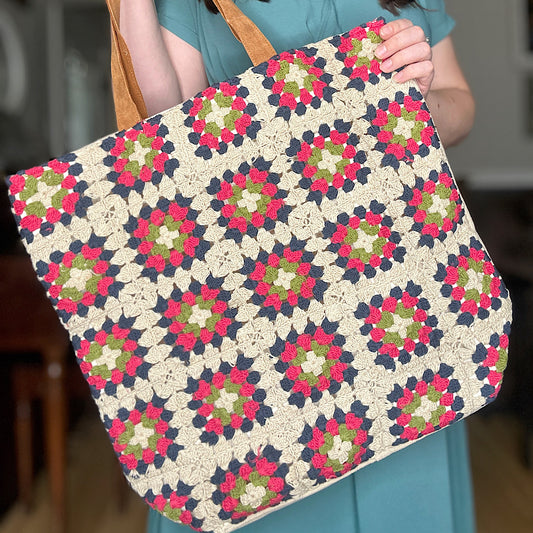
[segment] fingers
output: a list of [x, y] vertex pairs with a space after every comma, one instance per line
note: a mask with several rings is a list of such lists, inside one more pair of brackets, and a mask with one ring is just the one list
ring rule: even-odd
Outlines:
[[396, 51], [417, 42], [424, 42], [426, 38], [424, 31], [420, 26], [414, 26], [410, 20], [406, 19], [400, 19], [391, 22], [382, 27], [380, 32], [380, 36], [384, 41], [381, 45], [391, 51]]
[[432, 55], [431, 48], [427, 41], [423, 30], [420, 26], [415, 26], [408, 20], [404, 19], [400, 19], [391, 22], [383, 27], [380, 32], [380, 36], [385, 39], [376, 49], [376, 56], [383, 60], [382, 67], [382, 71], [389, 72], [395, 70], [412, 63], [431, 60]]
[[382, 60], [381, 69], [384, 73], [401, 70], [395, 74], [394, 80], [401, 83], [411, 80], [416, 80], [423, 95], [427, 94], [431, 86], [434, 75], [434, 66], [432, 62], [432, 51], [422, 28], [414, 25], [409, 19], [397, 19], [383, 26], [380, 31], [383, 41], [376, 49], [376, 56]]
[[381, 67], [384, 72], [390, 72], [399, 69], [404, 66], [419, 62], [430, 61], [432, 56], [430, 46], [425, 42], [418, 42], [387, 57], [382, 63]]
[[432, 80], [434, 73], [434, 67], [432, 62], [428, 60], [410, 64], [406, 66], [403, 70], [394, 75], [394, 80], [401, 83], [412, 79], [416, 79], [423, 83], [426, 80]]
[[390, 38], [395, 34], [409, 27], [413, 26], [413, 23], [408, 19], [399, 19], [388, 23], [383, 26], [380, 31], [380, 37], [385, 40]]

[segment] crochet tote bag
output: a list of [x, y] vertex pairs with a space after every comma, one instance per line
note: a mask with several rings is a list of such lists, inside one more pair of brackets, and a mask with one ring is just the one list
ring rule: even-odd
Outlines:
[[374, 55], [382, 19], [300, 49], [285, 51], [171, 109], [54, 160], [10, 177], [10, 195], [21, 235], [39, 277], [68, 332], [115, 451], [131, 486], [153, 507], [171, 519], [201, 531], [228, 532], [321, 489], [343, 477], [469, 415], [496, 398], [506, 363], [511, 310], [507, 291], [476, 231], [458, 190], [426, 104], [414, 83], [396, 84]]

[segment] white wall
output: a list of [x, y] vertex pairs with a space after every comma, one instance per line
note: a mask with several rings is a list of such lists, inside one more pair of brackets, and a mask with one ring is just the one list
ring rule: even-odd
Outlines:
[[[460, 62], [471, 85], [477, 104], [476, 124], [470, 135], [460, 146], [448, 149], [447, 153], [456, 177], [465, 178], [473, 188], [533, 187], [533, 134], [526, 135], [526, 114], [527, 106], [525, 90], [526, 71], [524, 65], [525, 52], [519, 51], [519, 36], [525, 34], [526, 0], [446, 0], [448, 12], [455, 18], [457, 24], [452, 34]], [[529, 73], [533, 77], [533, 59], [531, 59]]]

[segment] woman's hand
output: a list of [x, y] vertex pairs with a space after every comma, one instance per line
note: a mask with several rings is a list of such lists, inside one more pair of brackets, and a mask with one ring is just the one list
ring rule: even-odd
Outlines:
[[398, 19], [382, 26], [380, 33], [383, 41], [376, 49], [376, 54], [382, 61], [381, 68], [385, 73], [404, 68], [393, 76], [395, 81], [403, 82], [415, 79], [430, 109], [442, 142], [446, 147], [457, 144], [468, 134], [472, 127], [474, 118], [475, 104], [468, 84], [457, 60], [452, 40], [449, 35], [431, 47], [427, 41], [422, 28], [405, 19]]
[[414, 25], [409, 19], [399, 19], [386, 24], [381, 28], [380, 36], [384, 41], [376, 48], [376, 55], [382, 60], [381, 69], [385, 72], [391, 72], [404, 66], [403, 70], [394, 76], [394, 81], [403, 82], [411, 80], [417, 80], [422, 95], [426, 97], [431, 87], [434, 76], [434, 66], [432, 60], [432, 51], [422, 28]]

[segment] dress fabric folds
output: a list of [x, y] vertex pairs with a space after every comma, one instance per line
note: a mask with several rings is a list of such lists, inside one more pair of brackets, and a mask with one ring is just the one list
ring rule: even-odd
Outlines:
[[[339, 481], [326, 489], [271, 514], [238, 530], [244, 533], [424, 533], [475, 533], [475, 523], [472, 496], [466, 425], [461, 421], [402, 450], [377, 463], [372, 464]], [[186, 533], [192, 529], [171, 521], [151, 509], [148, 518], [147, 533]]]
[[[475, 531], [466, 427], [463, 421], [452, 426], [357, 472], [344, 478], [330, 487], [239, 529], [244, 533], [426, 533], [471, 533]], [[421, 0], [420, 5], [427, 9], [407, 8], [396, 17], [382, 8], [377, 0], [358, 2], [351, 0], [271, 0], [267, 3], [250, 0], [235, 0], [241, 10], [257, 24], [278, 51], [303, 45], [350, 29], [363, 21], [382, 16], [387, 20], [404, 17], [421, 26], [433, 46], [450, 33], [456, 22], [446, 13], [443, 0]], [[163, 26], [202, 52], [209, 82], [214, 83], [244, 71], [251, 65], [243, 48], [234, 38], [222, 18], [207, 12], [202, 1], [188, 0], [178, 3], [173, 0], [156, 0], [160, 21]], [[186, 533], [190, 528], [171, 521], [151, 509], [146, 533]]]

